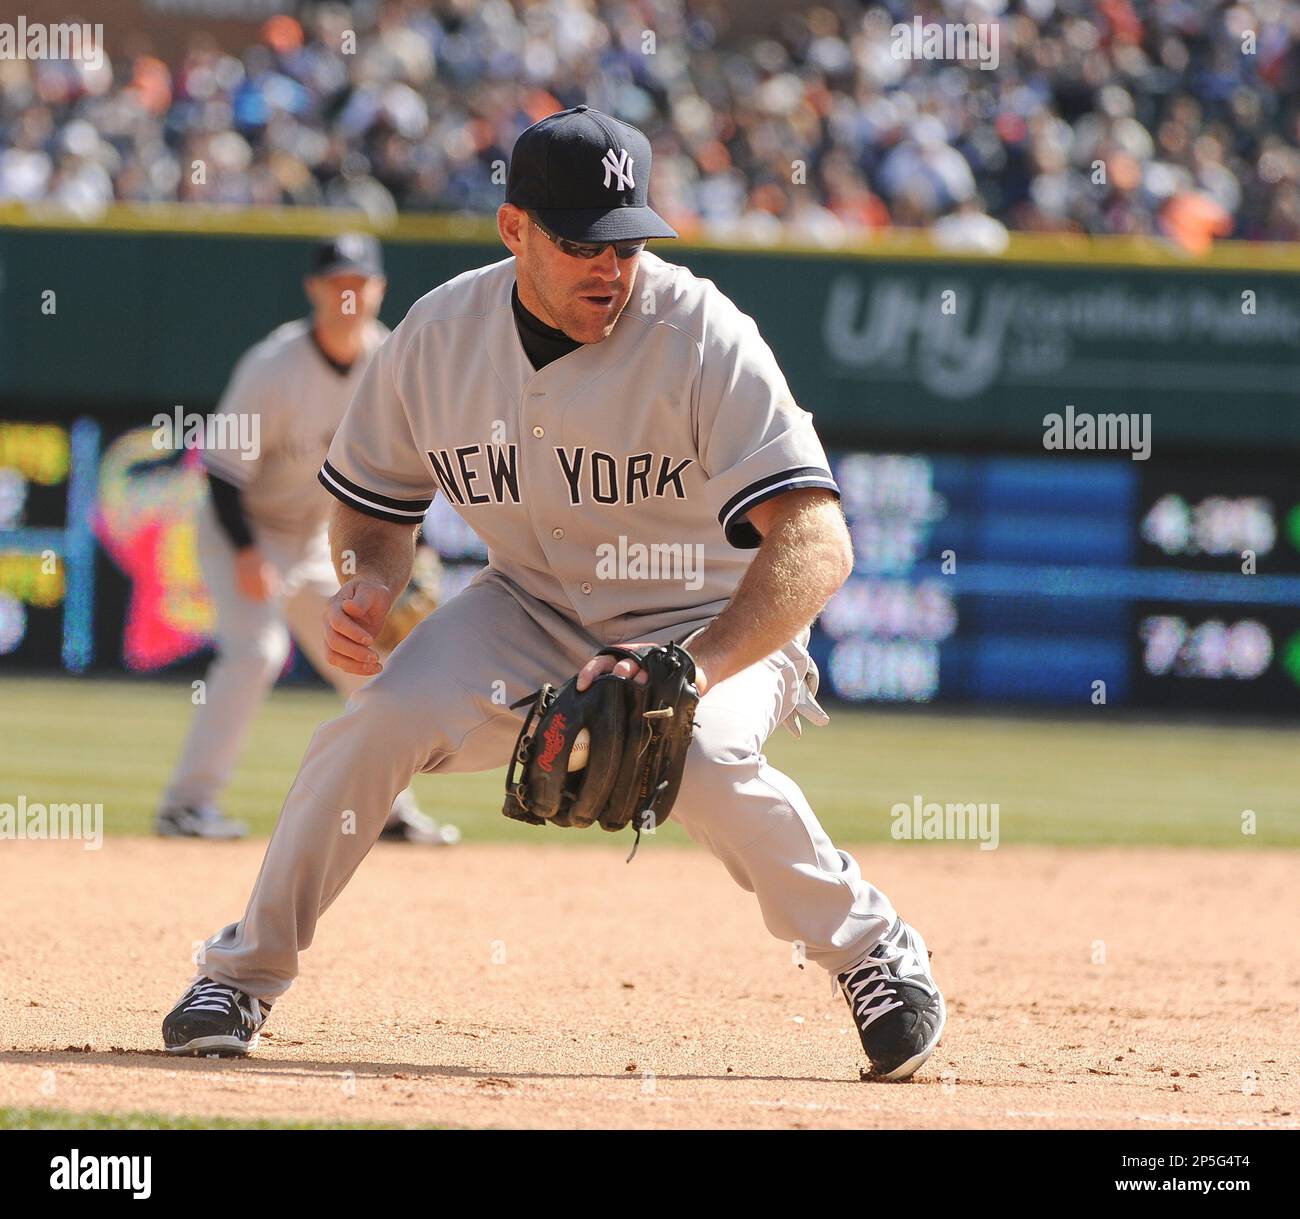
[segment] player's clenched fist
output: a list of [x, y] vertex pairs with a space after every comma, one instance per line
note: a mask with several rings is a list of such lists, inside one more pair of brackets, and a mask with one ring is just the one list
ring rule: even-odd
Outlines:
[[380, 673], [382, 666], [374, 642], [393, 602], [392, 591], [386, 586], [377, 582], [355, 578], [347, 581], [331, 599], [324, 614], [325, 641], [329, 664], [348, 672], [368, 676]]

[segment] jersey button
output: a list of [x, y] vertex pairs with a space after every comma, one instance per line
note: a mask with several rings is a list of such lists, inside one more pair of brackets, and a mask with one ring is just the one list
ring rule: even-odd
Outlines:
[[552, 535], [555, 540], [562, 540], [565, 535], [565, 531], [561, 528], [558, 527], [553, 530]]
[[536, 426], [531, 430], [535, 438], [543, 438], [545, 434], [544, 428], [540, 426]]
[[583, 582], [580, 587], [583, 594], [590, 594], [592, 590], [592, 585], [587, 582]]

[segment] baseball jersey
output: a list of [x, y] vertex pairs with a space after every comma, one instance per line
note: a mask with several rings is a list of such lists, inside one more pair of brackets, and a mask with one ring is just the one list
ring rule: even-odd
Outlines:
[[628, 614], [682, 611], [682, 619], [718, 612], [734, 592], [761, 540], [746, 515], [756, 504], [796, 488], [824, 488], [839, 495], [810, 414], [796, 404], [772, 353], [752, 322], [710, 281], [644, 252], [628, 304], [606, 340], [584, 345], [536, 371], [525, 356], [511, 307], [514, 258], [460, 275], [420, 298], [370, 363], [332, 443], [319, 477], [329, 492], [359, 511], [393, 522], [419, 522], [439, 490], [486, 545], [490, 564], [527, 592], [587, 625]]
[[377, 321], [367, 328], [360, 356], [345, 373], [329, 362], [313, 340], [310, 321], [302, 318], [279, 327], [242, 356], [216, 409], [217, 413], [254, 416], [258, 421], [256, 455], [248, 459], [235, 448], [205, 449], [204, 466], [215, 476], [239, 488], [243, 509], [253, 525], [304, 538], [318, 533], [327, 523], [330, 501], [314, 478], [371, 358], [390, 332]]

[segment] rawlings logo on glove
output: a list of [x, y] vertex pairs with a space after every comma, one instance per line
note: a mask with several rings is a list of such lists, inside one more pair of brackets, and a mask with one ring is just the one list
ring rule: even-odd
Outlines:
[[565, 720], [563, 714], [557, 714], [552, 724], [543, 734], [545, 747], [538, 760], [538, 767], [547, 772], [551, 771], [554, 760], [565, 743], [564, 731], [565, 727]]
[[[694, 728], [694, 715], [699, 699], [693, 658], [677, 644], [633, 649], [611, 646], [596, 654], [635, 660], [648, 679], [643, 683], [609, 673], [598, 675], [584, 691], [578, 691], [574, 677], [558, 690], [547, 683], [538, 693], [513, 705], [513, 709], [532, 704], [516, 743], [506, 780], [505, 816], [531, 823], [583, 828], [595, 824], [614, 832], [631, 824], [638, 834], [667, 820], [679, 789]], [[587, 748], [585, 765], [580, 754], [585, 730]]]

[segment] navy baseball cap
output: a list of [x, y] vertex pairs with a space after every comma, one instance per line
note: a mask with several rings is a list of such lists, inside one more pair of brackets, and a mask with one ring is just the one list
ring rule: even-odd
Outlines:
[[339, 274], [356, 274], [366, 276], [382, 276], [384, 272], [381, 246], [377, 239], [370, 235], [359, 233], [346, 233], [319, 241], [313, 248], [309, 275], [320, 276]]
[[514, 145], [508, 175], [506, 202], [535, 213], [550, 231], [561, 237], [580, 242], [607, 242], [676, 237], [677, 233], [647, 204], [652, 152], [649, 141], [640, 130], [584, 105], [550, 115], [524, 131]]

